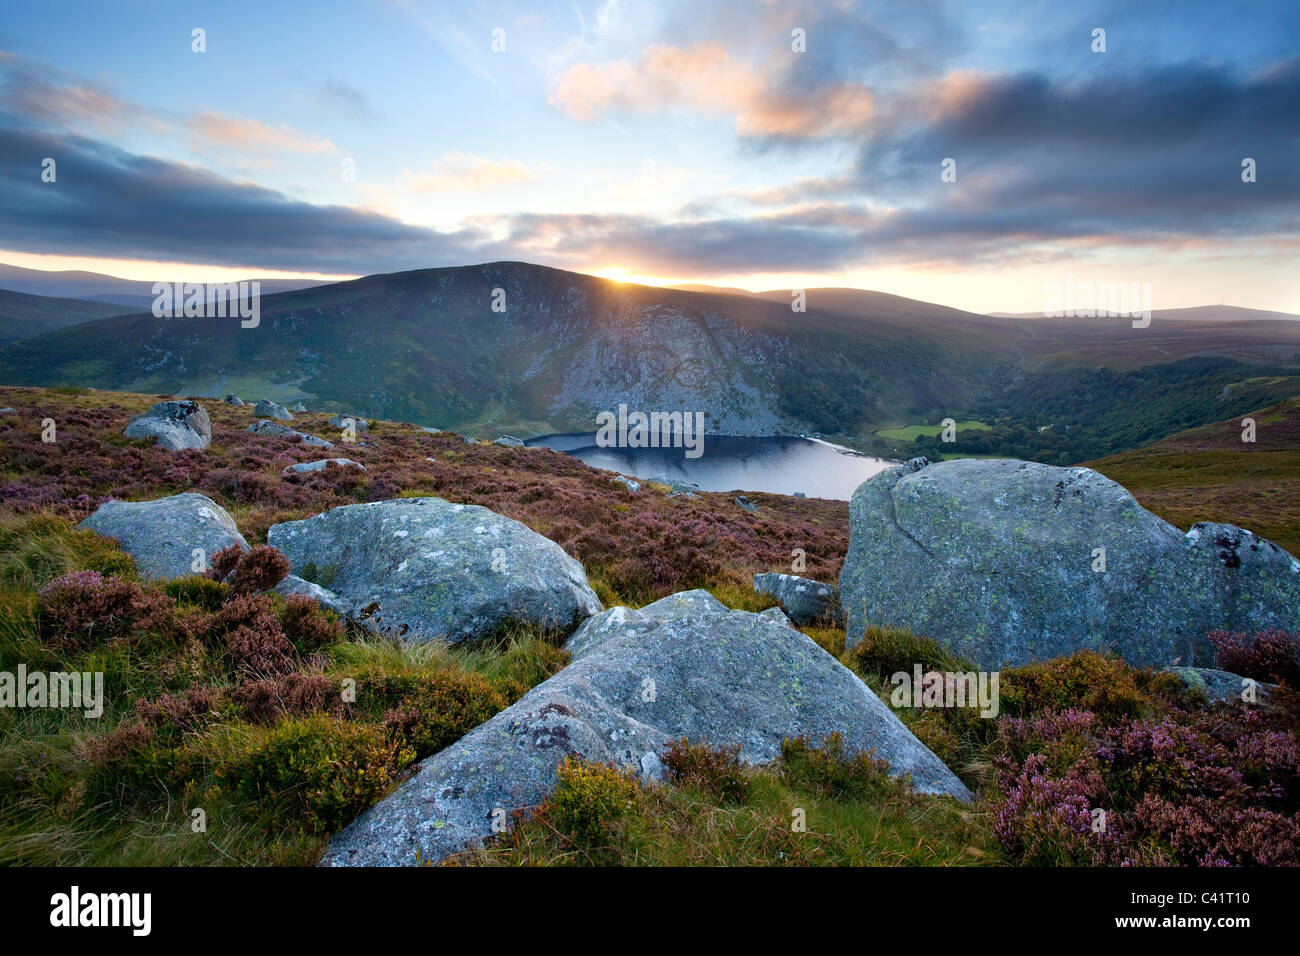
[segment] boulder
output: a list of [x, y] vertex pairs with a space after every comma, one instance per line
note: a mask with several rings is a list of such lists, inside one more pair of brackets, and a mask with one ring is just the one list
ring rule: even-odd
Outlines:
[[341, 618], [348, 618], [352, 613], [352, 605], [332, 591], [294, 575], [288, 575], [272, 589], [283, 596], [302, 596], [312, 599], [322, 606], [332, 611]]
[[346, 428], [350, 422], [353, 428], [359, 432], [369, 431], [370, 423], [365, 419], [358, 416], [336, 414], [328, 420], [331, 427], [341, 429]]
[[356, 607], [358, 623], [412, 642], [435, 640], [456, 643], [489, 636], [507, 621], [518, 620], [566, 633], [602, 607], [588, 584], [583, 567], [553, 542], [516, 521], [479, 506], [461, 505], [430, 497], [391, 500], [339, 507], [305, 520], [276, 524], [269, 529], [268, 542], [288, 556], [294, 573], [330, 589]]
[[980, 666], [995, 667], [1057, 657], [1084, 648], [1111, 650], [1137, 665], [1212, 664], [1215, 653], [1206, 636], [1208, 630], [1300, 629], [1300, 562], [1272, 544], [1234, 526], [1199, 524], [1186, 534], [1142, 508], [1124, 488], [1090, 469], [1056, 467], [1014, 460], [957, 459], [934, 464], [918, 459], [878, 473], [858, 487], [850, 503], [850, 544], [839, 584], [851, 648], [868, 624], [902, 627], [935, 639]]
[[290, 412], [295, 413], [306, 413], [308, 410], [303, 402], [300, 401], [289, 407]]
[[256, 434], [264, 434], [287, 438], [298, 441], [309, 446], [329, 449], [334, 447], [332, 443], [316, 436], [307, 434], [265, 419], [260, 419], [247, 427], [247, 431]]
[[742, 762], [761, 765], [778, 757], [783, 739], [804, 735], [817, 745], [837, 731], [850, 751], [874, 750], [897, 775], [909, 774], [917, 791], [970, 800], [966, 787], [902, 723], [866, 685], [775, 611], [761, 614], [729, 610], [704, 590], [674, 594], [637, 611], [618, 606], [589, 619], [565, 644], [574, 657], [570, 665], [451, 746], [424, 761], [412, 778], [334, 837], [321, 863], [328, 865], [411, 865], [436, 861], [477, 844], [490, 834], [494, 811], [537, 806], [554, 787], [556, 767], [569, 754], [616, 765], [651, 780], [662, 778], [662, 748], [683, 737], [715, 746], [737, 746]]
[[635, 492], [640, 490], [640, 483], [626, 476], [621, 475], [617, 475], [610, 479], [612, 483], [617, 483], [623, 485], [628, 491]]
[[196, 549], [206, 557], [234, 543], [247, 551], [248, 546], [230, 515], [220, 506], [202, 494], [184, 493], [151, 501], [131, 502], [112, 500], [105, 503], [77, 526], [117, 540], [120, 547], [132, 556], [142, 577], [148, 580], [166, 580], [193, 574]]
[[842, 622], [843, 616], [840, 604], [840, 595], [837, 587], [794, 575], [781, 573], [760, 573], [753, 576], [753, 587], [756, 592], [769, 595], [777, 599], [785, 614], [796, 624], [832, 624]]
[[228, 393], [224, 400], [225, 404], [236, 407], [244, 407], [246, 404], [239, 396], [233, 393]]
[[672, 478], [664, 473], [658, 473], [647, 480], [651, 482], [668, 486], [670, 490], [678, 492], [689, 497], [698, 497], [697, 493], [702, 489], [695, 483]]
[[266, 418], [270, 418], [285, 421], [289, 421], [293, 419], [293, 414], [281, 405], [267, 399], [263, 399], [257, 403], [254, 409], [254, 414]]
[[1201, 693], [1212, 703], [1232, 703], [1243, 702], [1243, 694], [1248, 686], [1253, 686], [1257, 702], [1263, 700], [1280, 689], [1278, 685], [1270, 683], [1253, 681], [1231, 672], [1213, 668], [1183, 667], [1169, 667], [1168, 671], [1176, 675], [1189, 687]]
[[282, 470], [282, 474], [286, 475], [296, 473], [308, 473], [322, 471], [331, 465], [341, 468], [355, 468], [365, 472], [365, 466], [355, 461], [345, 458], [328, 458], [309, 462], [292, 464]]
[[758, 507], [752, 500], [745, 496], [741, 495], [734, 498], [735, 504], [744, 510], [750, 513], [757, 513]]
[[185, 400], [158, 402], [146, 412], [131, 419], [123, 433], [128, 438], [156, 438], [156, 445], [174, 451], [186, 449], [200, 449], [208, 447], [211, 441], [211, 424], [206, 410], [196, 402]]
[[522, 440], [513, 436], [501, 436], [494, 440], [493, 444], [505, 447], [525, 447], [526, 443]]

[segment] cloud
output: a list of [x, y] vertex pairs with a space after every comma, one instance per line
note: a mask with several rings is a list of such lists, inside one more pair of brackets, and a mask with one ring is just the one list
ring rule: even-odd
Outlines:
[[[199, 167], [135, 154], [82, 136], [0, 127], [0, 246], [81, 255], [332, 273], [381, 272], [476, 260], [474, 251], [487, 237], [469, 230], [444, 233], [407, 224], [379, 214], [346, 207], [312, 205], [250, 183], [236, 183]], [[57, 159], [57, 182], [41, 182], [41, 158]]]
[[602, 64], [578, 63], [567, 70], [556, 83], [549, 101], [580, 122], [590, 122], [610, 112], [654, 113], [680, 107], [712, 115], [734, 115], [738, 134], [745, 137], [801, 138], [834, 135], [862, 128], [876, 112], [875, 94], [859, 84], [836, 84], [783, 91], [771, 86], [761, 71], [733, 58], [721, 44], [697, 43], [685, 48], [660, 43], [649, 47], [635, 64], [623, 59]]
[[403, 172], [402, 187], [408, 192], [418, 194], [470, 191], [475, 192], [486, 192], [513, 184], [536, 181], [539, 175], [518, 161], [513, 159], [493, 160], [471, 154], [456, 153], [444, 155], [439, 163], [434, 164], [432, 171], [425, 173]]
[[273, 127], [252, 119], [230, 116], [211, 111], [205, 111], [187, 120], [186, 127], [190, 135], [190, 146], [196, 154], [231, 152], [254, 155], [271, 155], [283, 152], [307, 155], [329, 155], [338, 153], [338, 149], [330, 140], [310, 134], [306, 134], [284, 125]]
[[102, 131], [119, 129], [132, 124], [147, 126], [156, 131], [166, 129], [164, 119], [150, 111], [120, 98], [106, 89], [43, 63], [33, 63], [5, 50], [0, 53], [0, 110], [40, 126], [53, 127], [81, 124]]

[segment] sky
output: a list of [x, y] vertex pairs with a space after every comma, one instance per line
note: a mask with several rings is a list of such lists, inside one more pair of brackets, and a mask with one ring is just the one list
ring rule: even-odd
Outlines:
[[[1041, 312], [1048, 287], [1071, 281], [1151, 283], [1153, 309], [1224, 303], [1300, 314], [1300, 2], [1111, 3], [980, 0], [873, 3], [742, 0], [500, 2], [389, 0], [197, 3], [0, 1], [0, 262], [43, 269], [85, 269], [131, 278], [218, 282], [247, 275], [340, 277], [515, 259], [648, 284], [705, 283], [759, 290], [844, 286], [872, 289], [976, 311]], [[1243, 182], [1244, 160], [1254, 160], [1254, 182]]]

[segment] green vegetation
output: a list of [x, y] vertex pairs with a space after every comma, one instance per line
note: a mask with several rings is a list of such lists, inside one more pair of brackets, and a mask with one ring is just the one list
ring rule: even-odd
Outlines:
[[[1086, 463], [1128, 489], [1143, 506], [1186, 531], [1194, 522], [1206, 520], [1237, 524], [1255, 532], [1294, 554], [1300, 554], [1300, 399], [1292, 398], [1274, 406], [1180, 433], [1155, 444]], [[1247, 416], [1256, 421], [1255, 442], [1243, 442], [1243, 420]]]
[[[929, 437], [939, 436], [944, 429], [942, 425], [918, 424], [900, 427], [879, 429], [874, 433], [884, 438], [911, 442], [922, 436]], [[955, 433], [959, 435], [962, 431], [973, 430], [988, 430], [993, 427], [977, 420], [969, 420], [955, 422]]]

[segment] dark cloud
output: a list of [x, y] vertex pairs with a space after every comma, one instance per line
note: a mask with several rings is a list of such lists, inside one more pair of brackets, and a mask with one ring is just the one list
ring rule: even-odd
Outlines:
[[[313, 205], [252, 184], [233, 182], [197, 167], [133, 154], [81, 136], [8, 128], [0, 130], [0, 245], [18, 249], [74, 255], [187, 261], [224, 265], [336, 273], [389, 271], [473, 260], [482, 237], [465, 230], [450, 235], [409, 225], [383, 215], [346, 207]], [[57, 182], [41, 181], [42, 160], [48, 156], [57, 162]]]

